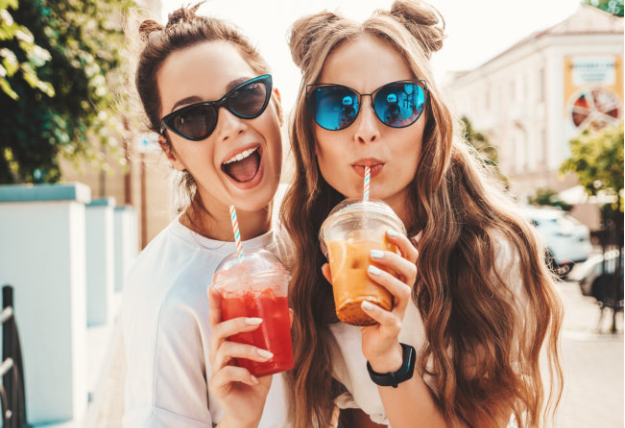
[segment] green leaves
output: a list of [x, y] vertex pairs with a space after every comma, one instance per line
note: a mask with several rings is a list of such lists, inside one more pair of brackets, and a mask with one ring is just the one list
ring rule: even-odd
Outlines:
[[574, 172], [577, 176], [580, 183], [589, 195], [595, 195], [600, 191], [604, 191], [610, 194], [618, 195], [622, 193], [624, 185], [623, 173], [624, 163], [624, 154], [623, 147], [624, 141], [623, 122], [617, 125], [608, 126], [597, 132], [586, 130], [569, 142], [571, 157], [561, 164], [560, 173]]
[[624, 17], [624, 5], [623, 0], [582, 0], [582, 4], [590, 5], [598, 8], [604, 11], [620, 17]]
[[122, 67], [124, 60], [120, 49], [125, 43], [121, 22], [126, 9], [135, 3], [126, 0], [0, 0], [0, 109], [4, 112], [0, 120], [0, 183], [15, 182], [50, 182], [60, 179], [59, 156], [74, 161], [79, 158], [96, 161], [98, 167], [103, 167], [106, 162], [99, 160], [98, 153], [108, 150], [124, 132], [122, 124], [123, 114], [119, 109], [126, 96]]

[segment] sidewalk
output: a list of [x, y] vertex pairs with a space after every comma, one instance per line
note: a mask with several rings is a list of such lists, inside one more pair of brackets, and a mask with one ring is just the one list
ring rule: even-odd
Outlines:
[[593, 298], [582, 295], [577, 284], [573, 282], [567, 282], [556, 285], [566, 308], [562, 332], [561, 356], [565, 380], [563, 396], [559, 407], [556, 428], [622, 428], [624, 424], [624, 364], [623, 315], [619, 314], [617, 323], [619, 334], [609, 334], [612, 318], [611, 312], [606, 310], [599, 331], [596, 330], [600, 311]]

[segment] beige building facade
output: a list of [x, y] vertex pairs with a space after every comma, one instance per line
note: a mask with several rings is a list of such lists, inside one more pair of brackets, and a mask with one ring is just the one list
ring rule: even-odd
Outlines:
[[[570, 154], [568, 141], [585, 128], [599, 129], [607, 124], [616, 123], [623, 120], [623, 18], [618, 18], [591, 6], [582, 5], [575, 14], [551, 28], [532, 34], [481, 66], [471, 71], [452, 73], [445, 88], [458, 116], [467, 116], [475, 128], [488, 136], [491, 143], [498, 148], [500, 166], [503, 174], [510, 178], [512, 191], [522, 200], [534, 194], [537, 188], [551, 188], [559, 192], [569, 189], [577, 184], [575, 176], [560, 177], [557, 169]], [[597, 217], [588, 221], [596, 226]]]

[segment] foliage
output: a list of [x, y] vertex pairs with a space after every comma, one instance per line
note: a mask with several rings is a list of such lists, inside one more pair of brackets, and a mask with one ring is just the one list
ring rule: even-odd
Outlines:
[[617, 125], [608, 126], [597, 132], [586, 130], [569, 142], [571, 155], [561, 166], [560, 173], [575, 172], [579, 182], [589, 195], [595, 195], [600, 191], [614, 195], [619, 212], [623, 212], [623, 206], [620, 202], [622, 196], [624, 181], [623, 171], [624, 165], [624, 152], [623, 147], [624, 141], [623, 122]]
[[468, 117], [462, 115], [461, 120], [463, 127], [463, 138], [470, 146], [474, 148], [481, 158], [483, 162], [493, 170], [498, 178], [507, 184], [509, 179], [501, 174], [498, 164], [498, 155], [497, 148], [490, 144], [488, 137], [484, 134], [476, 130]]
[[22, 62], [18, 61], [16, 55], [9, 49], [4, 47], [0, 49], [0, 90], [13, 99], [18, 99], [18, 94], [12, 89], [8, 79], [12, 77], [18, 72], [22, 77], [32, 88], [37, 89], [49, 96], [54, 96], [54, 91], [51, 85], [47, 82], [43, 82], [37, 77], [36, 69], [40, 67], [51, 58], [50, 53], [46, 50], [35, 44], [32, 33], [25, 27], [15, 22], [9, 9], [17, 10], [18, 4], [18, 0], [0, 0], [0, 41], [13, 40], [17, 41], [20, 48], [26, 55], [26, 60]]
[[535, 195], [532, 197], [530, 197], [528, 203], [532, 205], [541, 206], [551, 206], [556, 207], [568, 212], [573, 208], [573, 205], [569, 204], [564, 201], [560, 200], [556, 191], [550, 188], [538, 188]]
[[624, 15], [624, 7], [623, 0], [582, 0], [581, 4], [585, 4], [593, 6], [612, 14], [616, 16], [623, 17]]
[[[0, 42], [0, 51], [19, 65], [20, 73], [14, 69], [4, 77], [11, 90], [0, 93], [0, 107], [3, 113], [0, 117], [0, 183], [23, 182], [54, 182], [60, 180], [59, 155], [75, 161], [83, 156], [95, 166], [103, 166], [103, 151], [116, 148], [116, 137], [122, 133], [122, 118], [118, 108], [118, 101], [123, 95], [122, 53], [118, 48], [124, 44], [124, 35], [121, 29], [121, 17], [127, 7], [132, 5], [131, 0], [18, 0], [0, 0], [2, 23]], [[13, 33], [2, 32], [7, 25], [8, 5], [14, 8], [10, 15], [13, 25], [18, 25], [30, 45], [24, 44], [24, 38], [17, 29]]]

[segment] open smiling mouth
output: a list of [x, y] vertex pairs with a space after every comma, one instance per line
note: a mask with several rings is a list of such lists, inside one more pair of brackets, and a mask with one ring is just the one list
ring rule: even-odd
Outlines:
[[261, 157], [259, 147], [255, 147], [244, 151], [235, 156], [221, 165], [221, 169], [236, 182], [242, 183], [246, 183], [254, 179], [259, 170]]

